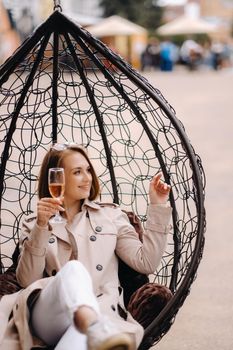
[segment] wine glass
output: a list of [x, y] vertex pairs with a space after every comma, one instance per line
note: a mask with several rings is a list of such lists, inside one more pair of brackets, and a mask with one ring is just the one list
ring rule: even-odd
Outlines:
[[[48, 177], [48, 181], [49, 191], [52, 197], [55, 198], [60, 198], [64, 195], [65, 185], [65, 178], [64, 169], [62, 168], [50, 168], [49, 170]], [[51, 223], [62, 223], [67, 221], [60, 215], [59, 211], [58, 210], [53, 218], [52, 216], [52, 218], [48, 221]]]

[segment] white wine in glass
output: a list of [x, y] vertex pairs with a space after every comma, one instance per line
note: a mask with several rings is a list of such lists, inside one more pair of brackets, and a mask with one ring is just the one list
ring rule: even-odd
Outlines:
[[[64, 195], [65, 185], [65, 178], [64, 169], [62, 168], [50, 168], [49, 170], [48, 177], [48, 181], [49, 191], [52, 197], [55, 198], [60, 198]], [[50, 223], [62, 223], [67, 221], [60, 215], [59, 211], [58, 210], [55, 215], [55, 216], [50, 219]]]

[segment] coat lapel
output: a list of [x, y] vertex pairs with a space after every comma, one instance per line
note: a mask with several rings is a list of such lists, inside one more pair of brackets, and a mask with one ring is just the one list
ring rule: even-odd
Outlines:
[[70, 244], [70, 240], [68, 232], [66, 228], [67, 223], [60, 223], [51, 225], [52, 229], [53, 236], [54, 235], [60, 239]]

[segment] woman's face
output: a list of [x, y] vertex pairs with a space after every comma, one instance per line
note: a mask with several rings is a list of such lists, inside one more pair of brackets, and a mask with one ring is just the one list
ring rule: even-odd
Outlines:
[[88, 198], [89, 197], [92, 183], [92, 176], [90, 166], [88, 162], [84, 156], [80, 153], [75, 151], [65, 157], [62, 162], [65, 172], [65, 191], [64, 196], [66, 201], [76, 201]]

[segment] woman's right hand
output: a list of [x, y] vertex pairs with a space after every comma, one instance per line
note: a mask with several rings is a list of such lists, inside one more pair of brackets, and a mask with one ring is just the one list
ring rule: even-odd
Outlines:
[[63, 199], [53, 198], [43, 198], [39, 200], [37, 204], [37, 224], [40, 226], [44, 227], [48, 225], [49, 220], [51, 217], [51, 216], [55, 215], [57, 211], [65, 211], [65, 210], [62, 206]]

